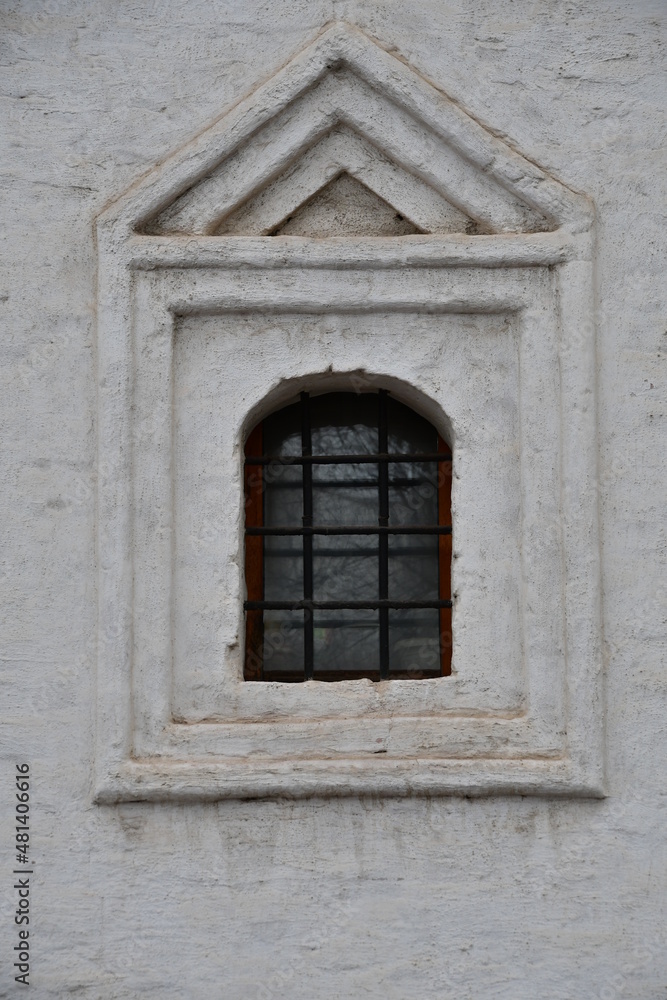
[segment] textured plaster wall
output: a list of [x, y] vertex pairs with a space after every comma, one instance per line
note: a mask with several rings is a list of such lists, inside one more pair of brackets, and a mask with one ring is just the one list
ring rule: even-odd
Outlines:
[[[15, 762], [29, 760], [33, 774], [32, 849], [36, 871], [32, 904], [33, 997], [224, 999], [381, 998], [650, 999], [667, 997], [666, 724], [664, 534], [664, 279], [664, 70], [661, 4], [650, 2], [377, 2], [101, 2], [74, 0], [8, 3], [0, 11], [2, 142], [2, 444], [0, 585], [2, 589], [2, 842], [13, 837], [11, 784]], [[357, 23], [458, 99], [467, 110], [567, 184], [592, 196], [597, 206], [600, 470], [606, 652], [608, 799], [578, 802], [518, 799], [327, 800], [101, 807], [91, 804], [96, 598], [95, 529], [95, 252], [92, 219], [107, 203], [275, 69], [333, 16]], [[13, 995], [11, 856], [2, 855], [0, 997]]]

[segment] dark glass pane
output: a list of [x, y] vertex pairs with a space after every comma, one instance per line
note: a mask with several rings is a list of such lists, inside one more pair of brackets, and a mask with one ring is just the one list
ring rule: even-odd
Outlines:
[[331, 393], [320, 396], [312, 397], [310, 403], [311, 411], [312, 449], [314, 455], [369, 454], [376, 453], [378, 446], [378, 398], [376, 394]]
[[263, 422], [263, 429], [264, 451], [265, 455], [294, 456], [301, 455], [301, 409], [300, 402], [289, 406], [273, 414]]
[[313, 519], [315, 525], [376, 525], [378, 514], [378, 479], [377, 466], [369, 464], [355, 464], [351, 465], [313, 465]]
[[389, 512], [391, 525], [436, 525], [438, 520], [438, 462], [429, 463], [389, 463]]
[[303, 502], [302, 483], [302, 472], [300, 466], [278, 466], [274, 463], [264, 467], [264, 525], [274, 527], [301, 526]]
[[[303, 544], [301, 536], [267, 536], [264, 540], [264, 600], [301, 600], [303, 596]], [[302, 467], [298, 465], [282, 465], [277, 461], [261, 468], [264, 479], [264, 525], [271, 527], [300, 526], [302, 522], [303, 499], [302, 494]], [[301, 454], [301, 425], [300, 408], [298, 404], [287, 407], [264, 421], [263, 432], [265, 454], [277, 456], [293, 456]]]
[[304, 611], [264, 611], [264, 632], [263, 663], [265, 680], [304, 680], [304, 644], [303, 637]]
[[417, 679], [440, 676], [439, 611], [432, 609], [390, 610], [389, 615], [389, 676], [410, 679]]
[[[284, 465], [277, 461], [262, 467], [264, 490], [264, 525], [273, 527], [301, 525], [302, 513], [302, 467], [298, 465]], [[298, 406], [290, 406], [267, 419], [264, 423], [263, 433], [265, 454], [273, 456], [295, 456], [301, 454], [301, 433], [300, 412]]]
[[388, 423], [388, 447], [390, 453], [425, 453], [437, 451], [438, 434], [434, 427], [425, 419], [408, 407], [394, 399], [390, 396], [387, 401]]
[[407, 600], [422, 601], [437, 600], [439, 595], [438, 554], [438, 536], [420, 535], [391, 535], [389, 539], [389, 562], [388, 566], [389, 584], [388, 597], [393, 600]]
[[303, 599], [303, 542], [301, 536], [265, 536], [264, 541], [264, 601], [298, 601]]
[[363, 677], [375, 674], [379, 677], [379, 640], [377, 611], [343, 611], [316, 612], [314, 619], [314, 673], [316, 679], [326, 680], [328, 676], [339, 673], [351, 677], [357, 676]]
[[313, 595], [315, 600], [348, 601], [377, 600], [379, 595], [378, 572], [378, 537], [372, 535], [313, 536]]

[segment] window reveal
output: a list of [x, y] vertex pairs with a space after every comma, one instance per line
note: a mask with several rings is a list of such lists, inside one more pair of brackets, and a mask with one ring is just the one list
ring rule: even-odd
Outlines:
[[448, 675], [451, 671], [451, 452], [429, 422], [382, 390], [378, 394], [330, 393], [311, 398], [305, 391], [298, 402], [271, 415], [253, 429], [246, 442], [245, 477], [246, 509], [246, 649], [244, 679], [269, 680], [415, 679]]

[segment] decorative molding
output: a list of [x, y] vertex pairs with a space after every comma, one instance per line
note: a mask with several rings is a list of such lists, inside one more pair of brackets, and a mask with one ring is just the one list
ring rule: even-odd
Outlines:
[[[372, 794], [604, 794], [596, 465], [592, 206], [486, 131], [449, 98], [353, 27], [335, 23], [243, 102], [133, 187], [98, 218], [99, 496], [99, 614], [97, 800]], [[456, 590], [454, 676], [434, 681], [284, 685], [242, 682], [240, 647], [242, 612], [241, 444], [249, 423], [308, 383], [340, 388], [351, 380], [390, 388], [439, 426], [449, 422], [455, 445]], [[317, 197], [344, 173], [407, 219], [419, 235], [271, 236], [300, 215], [302, 231], [318, 232]], [[503, 558], [484, 562], [482, 553], [499, 511], [505, 519]], [[500, 641], [493, 592], [511, 594], [502, 613], [506, 638]], [[346, 233], [349, 224], [328, 221], [326, 232]]]
[[[273, 182], [302, 158], [317, 160], [328, 144], [349, 147], [335, 150], [334, 157], [351, 158], [342, 168], [354, 175], [356, 158], [377, 158], [376, 170], [388, 162], [431, 189], [434, 199], [440, 196], [493, 232], [521, 232], [560, 228], [589, 229], [593, 219], [590, 201], [565, 187], [481, 126], [448, 97], [353, 26], [336, 22], [271, 78], [188, 145], [149, 174], [103, 214], [107, 221], [123, 219], [132, 228], [144, 229], [159, 220], [159, 229], [186, 234], [213, 233], [226, 217]], [[319, 188], [307, 188], [302, 202]]]

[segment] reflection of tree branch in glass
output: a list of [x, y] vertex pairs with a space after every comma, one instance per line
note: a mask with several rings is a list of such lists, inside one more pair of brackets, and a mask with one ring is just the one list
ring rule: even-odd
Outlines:
[[330, 393], [313, 397], [303, 392], [299, 401], [269, 416], [249, 434], [246, 445], [246, 680], [414, 679], [444, 676], [451, 672], [451, 450], [430, 423], [382, 390], [377, 393]]

